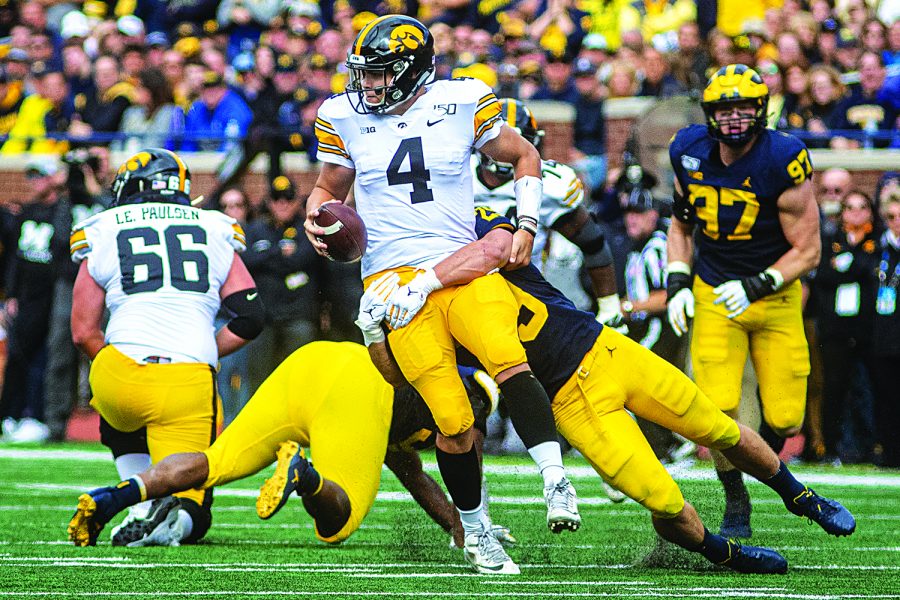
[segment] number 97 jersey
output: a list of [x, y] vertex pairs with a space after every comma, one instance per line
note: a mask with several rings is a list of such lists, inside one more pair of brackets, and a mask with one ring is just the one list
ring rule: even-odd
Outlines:
[[724, 166], [719, 156], [718, 142], [709, 136], [705, 126], [693, 125], [679, 131], [671, 142], [669, 150], [672, 167], [687, 202], [691, 204], [700, 230], [696, 236], [697, 250], [696, 273], [706, 283], [714, 287], [726, 281], [755, 275], [774, 264], [790, 247], [781, 227], [777, 203], [782, 193], [810, 178], [813, 170], [808, 150], [800, 140], [788, 134], [764, 129], [748, 153], [731, 165]]
[[219, 212], [166, 203], [144, 203], [115, 207], [93, 216], [74, 229], [69, 241], [73, 262], [87, 260], [89, 275], [105, 290], [110, 317], [105, 335], [106, 341], [137, 362], [145, 362], [146, 357], [163, 357], [174, 363], [189, 362], [216, 365], [218, 355], [215, 341], [214, 318], [220, 307], [219, 291], [230, 271], [235, 252], [245, 248], [244, 233], [236, 221]]

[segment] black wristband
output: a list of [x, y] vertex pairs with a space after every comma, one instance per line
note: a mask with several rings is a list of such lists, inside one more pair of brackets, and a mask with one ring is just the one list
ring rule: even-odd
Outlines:
[[536, 236], [537, 230], [537, 221], [530, 217], [519, 217], [518, 222], [517, 229], [525, 230], [533, 236]]
[[692, 276], [684, 273], [674, 272], [675, 273], [668, 273], [666, 290], [667, 294], [667, 302], [671, 300], [681, 289], [691, 289]]
[[676, 190], [674, 193], [672, 210], [673, 212], [673, 217], [682, 222], [688, 224], [692, 224], [695, 220], [696, 212], [694, 207], [687, 198]]
[[754, 276], [742, 278], [741, 283], [750, 302], [757, 300], [774, 292], [776, 283], [773, 277], [768, 273], [764, 271]]

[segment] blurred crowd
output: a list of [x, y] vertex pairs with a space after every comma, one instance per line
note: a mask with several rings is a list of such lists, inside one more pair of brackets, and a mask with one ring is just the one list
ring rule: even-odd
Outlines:
[[337, 0], [324, 2], [257, 0], [133, 0], [103, 1], [1, 0], [0, 9], [0, 133], [5, 139], [0, 153], [60, 152], [88, 139], [128, 150], [141, 146], [163, 146], [177, 150], [228, 150], [242, 140], [258, 151], [302, 151], [315, 161], [315, 140], [311, 132], [318, 104], [330, 94], [344, 90], [346, 50], [357, 32], [380, 13], [410, 13], [429, 25], [435, 40], [437, 77], [470, 76], [484, 80], [502, 97], [566, 102], [576, 108], [577, 143], [569, 162], [603, 156], [603, 131], [595, 110], [604, 99], [639, 96], [660, 98], [697, 93], [716, 68], [737, 61], [757, 68], [770, 88], [770, 126], [797, 132], [812, 145], [840, 148], [900, 146], [896, 122], [900, 105], [900, 7], [892, 0], [424, 0]]
[[[770, 90], [769, 126], [797, 134], [812, 148], [900, 147], [900, 2], [853, 0], [480, 0], [365, 1], [137, 0], [69, 2], [0, 0], [0, 154], [36, 154], [26, 168], [30, 196], [0, 209], [7, 360], [0, 412], [7, 441], [63, 440], [72, 406], [89, 396], [85, 366], [71, 344], [68, 321], [75, 270], [67, 255], [70, 226], [109, 204], [110, 153], [157, 145], [182, 152], [203, 150], [223, 153], [220, 183], [209, 204], [243, 223], [247, 236], [245, 259], [268, 311], [266, 331], [246, 349], [222, 361], [218, 378], [227, 422], [262, 381], [289, 352], [313, 339], [361, 340], [353, 322], [361, 289], [358, 266], [327, 262], [313, 251], [303, 233], [304, 193], [282, 170], [281, 155], [299, 151], [315, 162], [313, 125], [319, 103], [346, 86], [345, 53], [356, 33], [380, 13], [409, 13], [428, 23], [434, 36], [438, 77], [467, 76], [482, 79], [501, 97], [564, 102], [573, 107], [573, 143], [565, 159], [583, 177], [592, 212], [606, 225], [616, 256], [623, 306], [633, 337], [685, 369], [685, 344], [673, 335], [664, 315], [666, 205], [653, 192], [657, 182], [637, 165], [608, 169], [604, 103], [612, 98], [696, 96], [713, 70], [737, 61], [756, 67]], [[813, 352], [805, 457], [821, 461], [873, 461], [900, 466], [881, 455], [877, 423], [897, 416], [877, 414], [886, 398], [897, 405], [895, 368], [900, 364], [900, 324], [881, 288], [898, 289], [900, 270], [900, 174], [886, 173], [876, 189], [861, 189], [848, 171], [833, 169], [817, 176], [824, 242], [822, 264], [806, 283], [809, 342]], [[549, 277], [575, 299], [590, 297], [578, 284], [579, 263], [562, 239], [552, 238], [546, 253]], [[269, 155], [269, 190], [258, 198], [240, 188], [243, 169], [259, 152]], [[488, 446], [502, 447], [503, 430]]]

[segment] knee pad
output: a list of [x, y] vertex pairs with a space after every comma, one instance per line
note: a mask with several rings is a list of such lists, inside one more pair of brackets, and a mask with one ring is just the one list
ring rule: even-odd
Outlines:
[[685, 502], [681, 491], [673, 481], [669, 480], [654, 485], [651, 489], [651, 494], [642, 503], [652, 514], [655, 518], [670, 519], [676, 517], [684, 508]]
[[212, 501], [212, 489], [206, 491], [202, 505], [192, 500], [184, 498], [178, 498], [181, 505], [179, 509], [184, 511], [190, 516], [192, 523], [192, 529], [190, 534], [180, 542], [183, 544], [192, 544], [197, 542], [204, 537], [210, 528], [212, 523], [211, 509]]
[[101, 443], [110, 449], [115, 458], [128, 454], [149, 454], [146, 436], [146, 428], [141, 428], [132, 432], [124, 432], [116, 429], [101, 417], [100, 422], [100, 435]]

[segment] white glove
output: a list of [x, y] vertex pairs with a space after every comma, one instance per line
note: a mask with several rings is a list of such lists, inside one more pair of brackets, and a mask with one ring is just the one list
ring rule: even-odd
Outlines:
[[667, 308], [668, 320], [676, 335], [680, 337], [688, 331], [688, 318], [694, 318], [694, 296], [691, 290], [686, 288], [678, 291], [667, 303]]
[[610, 295], [598, 298], [598, 311], [596, 316], [596, 320], [603, 325], [612, 329], [623, 335], [628, 335], [628, 325], [621, 310], [621, 303], [618, 294], [612, 294]]
[[373, 283], [363, 295], [361, 299], [358, 318], [355, 323], [363, 333], [364, 341], [366, 346], [384, 341], [385, 337], [381, 324], [385, 317], [388, 305], [386, 300], [398, 289], [399, 275], [393, 272], [388, 272]]
[[415, 277], [407, 284], [398, 288], [388, 300], [387, 320], [391, 328], [398, 329], [408, 325], [425, 303], [428, 294], [443, 287], [433, 269], [429, 268]]
[[726, 309], [730, 311], [727, 316], [730, 320], [741, 314], [750, 306], [751, 302], [748, 297], [746, 290], [741, 280], [729, 280], [715, 288], [713, 291], [717, 296], [714, 302], [715, 305], [724, 304]]

